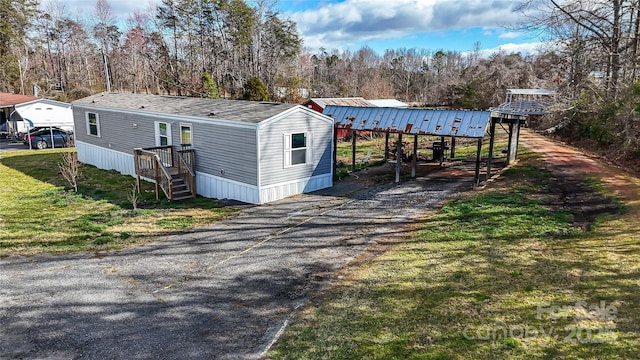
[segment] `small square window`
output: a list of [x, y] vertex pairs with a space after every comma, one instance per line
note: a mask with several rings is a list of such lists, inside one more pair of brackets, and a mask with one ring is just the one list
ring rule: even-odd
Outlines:
[[285, 167], [310, 163], [310, 148], [309, 139], [310, 134], [306, 133], [295, 133], [291, 134], [285, 134]]
[[100, 130], [99, 115], [96, 113], [87, 112], [89, 113], [86, 113], [87, 129], [87, 134], [90, 135], [100, 137]]
[[171, 134], [171, 129], [169, 123], [159, 122], [155, 122], [155, 130], [156, 142], [156, 146], [167, 146], [172, 145]]

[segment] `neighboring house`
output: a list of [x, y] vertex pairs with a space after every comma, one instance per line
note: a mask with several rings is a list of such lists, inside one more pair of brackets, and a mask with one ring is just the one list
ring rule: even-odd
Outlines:
[[17, 125], [17, 132], [24, 132], [33, 127], [39, 127], [54, 126], [69, 131], [73, 131], [73, 114], [71, 104], [47, 99], [39, 99], [15, 105], [15, 111], [11, 117], [11, 122]]
[[0, 136], [4, 137], [9, 136], [13, 136], [21, 130], [15, 128], [19, 125], [10, 121], [11, 115], [14, 113], [16, 105], [36, 100], [38, 100], [38, 97], [17, 94], [5, 93], [0, 93]]
[[369, 107], [376, 106], [361, 97], [347, 97], [345, 98], [311, 98], [302, 105], [321, 113], [327, 105], [344, 106]]
[[366, 100], [369, 102], [378, 107], [403, 108], [407, 108], [409, 106], [408, 104], [395, 99], [377, 99], [375, 100]]
[[[365, 107], [376, 107], [373, 104], [361, 97], [349, 97], [345, 98], [312, 98], [306, 101], [303, 105], [304, 106], [321, 113], [324, 111], [325, 107], [329, 105], [340, 106]], [[336, 129], [336, 135], [337, 139], [345, 139], [350, 133], [350, 131], [345, 129]]]
[[[278, 98], [286, 98], [291, 97], [293, 93], [293, 89], [292, 89], [288, 87], [273, 87], [273, 91], [274, 95]], [[311, 92], [312, 91], [308, 88], [297, 88], [296, 93], [296, 97], [304, 98], [308, 98]]]
[[156, 95], [104, 93], [73, 101], [76, 148], [81, 162], [135, 176], [140, 163], [134, 160], [134, 149], [143, 148], [153, 151], [170, 148], [172, 152], [192, 151], [196, 158], [189, 161], [194, 174], [195, 192], [202, 196], [222, 199], [227, 198], [255, 204], [260, 204], [332, 186], [333, 157], [332, 153], [333, 119], [299, 105], [276, 103], [194, 98]]

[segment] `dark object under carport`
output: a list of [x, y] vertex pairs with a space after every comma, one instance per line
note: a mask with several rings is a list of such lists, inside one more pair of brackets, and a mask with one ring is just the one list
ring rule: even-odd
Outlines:
[[445, 159], [446, 161], [446, 153], [445, 151], [449, 149], [449, 147], [445, 141], [437, 141], [433, 143], [431, 148], [432, 150], [433, 161], [439, 161], [441, 164]]

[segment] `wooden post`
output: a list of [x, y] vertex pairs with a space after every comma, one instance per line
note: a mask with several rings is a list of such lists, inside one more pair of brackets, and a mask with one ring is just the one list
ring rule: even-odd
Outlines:
[[413, 148], [412, 167], [412, 178], [415, 178], [417, 173], [417, 154], [418, 138], [418, 134], [414, 135]]
[[508, 159], [507, 163], [509, 164], [515, 161], [517, 156], [518, 143], [520, 126], [520, 122], [519, 119], [516, 123], [512, 124], [511, 128], [512, 138], [508, 153]]
[[506, 164], [509, 165], [511, 161], [512, 146], [513, 146], [514, 139], [513, 135], [514, 129], [514, 125], [512, 121], [509, 124], [509, 135], [508, 139], [507, 156]]
[[441, 147], [440, 158], [439, 161], [441, 167], [444, 161], [445, 147], [445, 138], [443, 137], [441, 137], [440, 144], [441, 142]]
[[388, 149], [389, 141], [389, 132], [385, 132], [385, 142], [384, 157], [385, 161], [388, 160], [389, 154], [389, 147]]
[[487, 161], [487, 179], [490, 178], [492, 163], [493, 154], [494, 150], [495, 136], [496, 122], [497, 118], [491, 118], [490, 121], [491, 121], [490, 130], [490, 134], [489, 151]]
[[154, 173], [155, 185], [156, 200], [159, 200], [159, 187], [158, 180], [159, 182], [158, 170], [158, 166], [157, 161], [155, 158], [153, 162], [154, 166], [155, 174]]
[[455, 157], [455, 153], [456, 139], [457, 138], [453, 137], [451, 139], [451, 146], [450, 159], [454, 159]]
[[482, 138], [480, 138], [479, 137], [477, 146], [476, 163], [475, 174], [474, 183], [474, 187], [478, 186], [480, 183], [480, 164], [481, 158]]
[[402, 133], [399, 133], [398, 136], [397, 149], [396, 154], [397, 152], [396, 165], [396, 175], [395, 182], [398, 183], [400, 182], [400, 174], [402, 159]]
[[356, 130], [352, 131], [352, 171], [355, 171], [356, 169]]
[[134, 164], [137, 181], [136, 184], [138, 192], [139, 194], [140, 192], [140, 170], [139, 161], [140, 163], [139, 153], [137, 149], [134, 149]]

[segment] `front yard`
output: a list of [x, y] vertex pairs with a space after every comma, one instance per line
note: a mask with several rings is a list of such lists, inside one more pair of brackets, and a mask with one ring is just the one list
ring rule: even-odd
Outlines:
[[305, 306], [269, 355], [274, 359], [625, 359], [636, 358], [640, 347], [640, 305], [638, 298], [640, 271], [640, 236], [638, 199], [619, 200], [612, 197], [598, 179], [562, 176], [545, 169], [539, 159], [530, 154], [518, 165], [505, 172], [503, 177], [484, 191], [451, 201], [416, 225], [412, 236], [383, 245], [388, 248], [377, 257], [363, 260], [343, 274], [338, 286]]
[[187, 201], [171, 203], [166, 200], [156, 200], [154, 184], [142, 182], [136, 211], [129, 198], [136, 179], [111, 171], [104, 171], [88, 165], [82, 165], [77, 194], [71, 189], [59, 172], [58, 165], [64, 152], [76, 150], [56, 150], [3, 152], [0, 157], [0, 256], [15, 255], [31, 255], [42, 252], [55, 253], [79, 251], [100, 251], [119, 248], [152, 240], [161, 235], [173, 233], [222, 219], [236, 212], [233, 208], [220, 206], [216, 200], [203, 198]]

